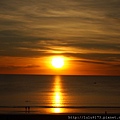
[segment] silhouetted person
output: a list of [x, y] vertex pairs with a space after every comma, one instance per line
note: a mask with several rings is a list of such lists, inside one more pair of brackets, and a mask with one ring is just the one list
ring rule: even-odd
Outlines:
[[30, 112], [30, 106], [25, 106], [25, 112]]
[[30, 106], [28, 106], [28, 112], [30, 112]]
[[105, 111], [105, 114], [107, 114], [107, 111]]
[[25, 112], [27, 112], [27, 106], [25, 106]]

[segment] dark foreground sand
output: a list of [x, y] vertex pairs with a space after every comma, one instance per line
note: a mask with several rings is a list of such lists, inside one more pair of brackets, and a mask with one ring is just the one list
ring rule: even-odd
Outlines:
[[96, 119], [103, 120], [109, 120], [107, 119], [112, 120], [120, 120], [120, 114], [81, 114], [75, 113], [77, 114], [0, 114], [0, 120], [91, 120], [95, 119], [98, 120]]

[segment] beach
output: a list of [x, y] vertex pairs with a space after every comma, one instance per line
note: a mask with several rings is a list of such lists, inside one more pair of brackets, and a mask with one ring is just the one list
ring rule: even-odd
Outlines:
[[113, 77], [107, 76], [55, 76], [51, 75], [47, 76], [43, 75], [0, 75], [0, 95], [1, 93], [0, 102], [0, 117], [4, 117], [6, 119], [20, 119], [31, 118], [40, 119], [40, 117], [47, 119], [49, 117], [55, 117], [61, 119], [64, 117], [64, 119], [68, 119], [68, 115], [119, 115], [120, 113], [120, 95], [119, 97], [120, 89], [119, 76], [111, 76]]

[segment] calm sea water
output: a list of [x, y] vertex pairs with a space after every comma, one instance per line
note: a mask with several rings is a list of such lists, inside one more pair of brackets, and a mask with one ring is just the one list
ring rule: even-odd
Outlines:
[[87, 113], [85, 112], [92, 113], [98, 113], [106, 111], [113, 113], [114, 112], [120, 113], [120, 108], [116, 108], [120, 106], [120, 76], [63, 76], [41, 75], [0, 75], [0, 113], [5, 112], [11, 112], [15, 113], [16, 112], [18, 113], [25, 112], [25, 106], [30, 106], [30, 111], [28, 112], [39, 113]]

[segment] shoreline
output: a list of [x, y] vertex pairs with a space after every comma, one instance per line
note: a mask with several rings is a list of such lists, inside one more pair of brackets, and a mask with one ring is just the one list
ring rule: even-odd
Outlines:
[[62, 107], [40, 106], [0, 106], [0, 116], [1, 114], [8, 115], [13, 115], [11, 114], [18, 115], [16, 114], [21, 115], [29, 115], [27, 114], [34, 115], [61, 115], [76, 114], [120, 114], [120, 106], [66, 106]]

